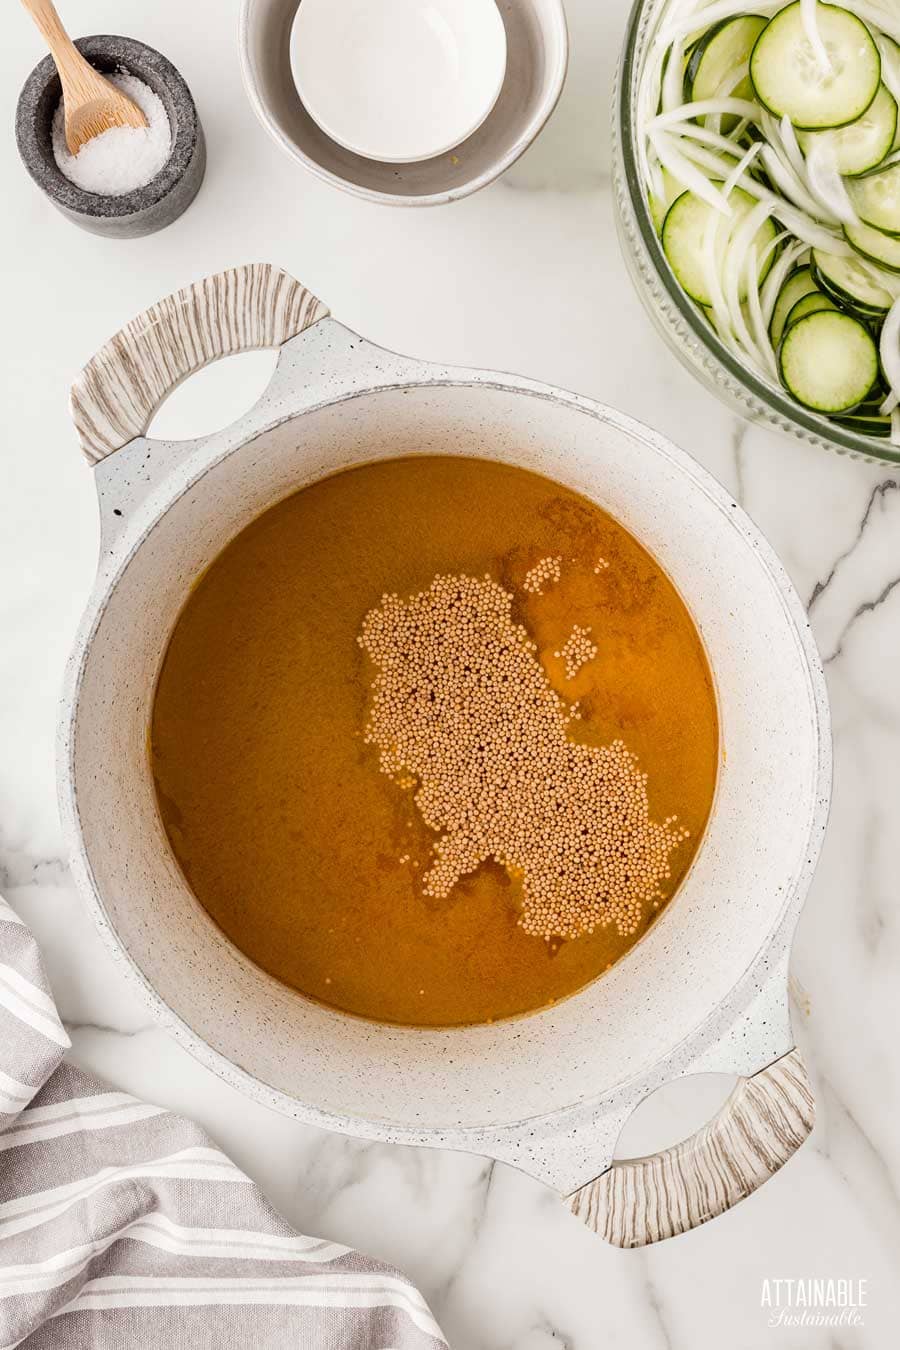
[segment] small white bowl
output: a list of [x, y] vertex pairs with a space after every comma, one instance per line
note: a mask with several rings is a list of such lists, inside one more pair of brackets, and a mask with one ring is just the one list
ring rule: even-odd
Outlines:
[[506, 75], [496, 105], [478, 128], [449, 152], [410, 163], [391, 163], [362, 156], [343, 147], [317, 125], [299, 96], [291, 69], [290, 38], [299, 0], [241, 0], [240, 49], [243, 79], [252, 108], [271, 137], [293, 159], [324, 182], [372, 202], [403, 207], [431, 206], [459, 200], [491, 183], [511, 165], [535, 139], [555, 107], [565, 79], [567, 59], [567, 33], [562, 0], [499, 0], [507, 47]]
[[494, 0], [338, 0], [301, 0], [292, 26], [290, 52], [292, 75], [301, 99], [312, 118], [332, 140], [354, 153], [384, 163], [410, 163], [435, 157], [460, 144], [482, 124], [495, 105], [504, 81], [507, 57], [506, 32]]

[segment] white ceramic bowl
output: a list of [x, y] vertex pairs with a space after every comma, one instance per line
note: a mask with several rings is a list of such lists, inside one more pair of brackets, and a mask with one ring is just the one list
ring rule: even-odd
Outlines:
[[562, 0], [504, 0], [498, 11], [504, 27], [507, 53], [505, 76], [496, 102], [481, 124], [466, 139], [443, 154], [405, 164], [372, 159], [346, 148], [322, 129], [306, 109], [297, 91], [291, 67], [291, 33], [299, 0], [241, 0], [240, 47], [243, 79], [251, 105], [264, 127], [285, 152], [320, 179], [366, 199], [388, 205], [417, 206], [443, 204], [466, 196], [496, 179], [524, 152], [541, 130], [556, 105], [564, 82], [568, 56], [568, 40]]
[[492, 110], [502, 87], [506, 68], [506, 35], [495, 0], [377, 0], [301, 0], [291, 31], [290, 58], [294, 81], [303, 104], [320, 128], [340, 145], [360, 156], [388, 163], [406, 163], [428, 159], [452, 149], [475, 132]]
[[[691, 459], [660, 436], [605, 406], [519, 377], [431, 365], [376, 349], [332, 319], [314, 297], [275, 268], [256, 266], [221, 274], [171, 297], [127, 325], [88, 365], [73, 387], [73, 411], [84, 449], [95, 466], [102, 522], [102, 562], [69, 669], [60, 740], [61, 808], [76, 878], [111, 949], [158, 1017], [195, 1056], [255, 1098], [311, 1122], [383, 1140], [458, 1148], [510, 1161], [566, 1193], [586, 1220], [625, 1246], [681, 1231], [726, 1209], [784, 1163], [811, 1127], [811, 1099], [793, 1047], [786, 990], [790, 943], [824, 831], [830, 781], [830, 745], [824, 680], [803, 608], [779, 563], [736, 503]], [[264, 973], [230, 944], [186, 886], [160, 821], [146, 747], [155, 684], [168, 638], [193, 581], [236, 533], [272, 503], [326, 475], [371, 459], [428, 453], [483, 455], [543, 473], [603, 505], [652, 552], [687, 602], [707, 650], [717, 692], [723, 755], [710, 822], [686, 880], [647, 935], [603, 977], [551, 1008], [491, 1025], [427, 1030], [370, 1023], [311, 1002]], [[282, 346], [273, 384], [244, 418], [218, 434], [185, 444], [148, 441], [143, 434], [158, 405], [179, 381], [217, 356], [256, 346]], [[704, 1132], [648, 1161], [611, 1164], [619, 1128], [643, 1095], [673, 1077], [704, 1069], [747, 1075], [737, 1095]]]

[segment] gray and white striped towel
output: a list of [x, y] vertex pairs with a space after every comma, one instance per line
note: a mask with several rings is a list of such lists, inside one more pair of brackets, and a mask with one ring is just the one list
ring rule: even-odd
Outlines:
[[30, 932], [0, 897], [0, 1350], [18, 1346], [81, 1350], [129, 1346], [199, 1350], [290, 1346], [295, 1350], [446, 1350], [446, 1343], [422, 1296], [403, 1276], [341, 1245], [298, 1235], [275, 1213], [257, 1189], [194, 1124], [116, 1090], [61, 1061], [69, 1043], [48, 988], [40, 956]]

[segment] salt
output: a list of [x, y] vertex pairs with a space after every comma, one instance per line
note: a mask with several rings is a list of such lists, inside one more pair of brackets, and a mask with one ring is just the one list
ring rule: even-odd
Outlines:
[[130, 97], [145, 114], [148, 124], [145, 128], [113, 127], [88, 141], [74, 157], [69, 151], [65, 139], [63, 101], [59, 103], [53, 118], [52, 131], [53, 154], [57, 165], [66, 178], [85, 191], [105, 196], [118, 196], [142, 187], [155, 177], [166, 162], [171, 152], [171, 129], [164, 105], [154, 91], [142, 81], [127, 72], [108, 75], [109, 80]]

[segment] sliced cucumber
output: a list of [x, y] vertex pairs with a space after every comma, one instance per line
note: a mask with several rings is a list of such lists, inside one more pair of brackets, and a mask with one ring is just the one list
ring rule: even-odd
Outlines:
[[[687, 68], [685, 80], [685, 101], [692, 101], [727, 96], [750, 99], [754, 97], [749, 74], [749, 58], [758, 37], [767, 24], [767, 19], [761, 16], [750, 14], [726, 19], [710, 28], [694, 46]], [[739, 72], [743, 72], [740, 83], [732, 84]]]
[[813, 313], [799, 320], [786, 330], [778, 355], [781, 376], [786, 388], [804, 406], [825, 414], [847, 413], [863, 401], [879, 376], [878, 355], [874, 340], [862, 322], [849, 315], [834, 311]]
[[[699, 304], [707, 306], [713, 302], [708, 290], [703, 248], [706, 228], [714, 208], [689, 191], [681, 194], [670, 207], [663, 222], [662, 235], [663, 248], [673, 272], [686, 293]], [[729, 237], [736, 231], [747, 214], [757, 203], [744, 189], [734, 188], [730, 197], [733, 210], [730, 218], [723, 218], [720, 226], [722, 246], [726, 248]], [[776, 236], [776, 225], [770, 217], [760, 228], [755, 237], [757, 257]], [[774, 259], [774, 249], [760, 268], [760, 285], [764, 279]], [[738, 297], [742, 302], [747, 296], [747, 285], [743, 281]]]
[[800, 131], [797, 138], [805, 155], [823, 140], [834, 153], [837, 171], [843, 175], [856, 175], [864, 173], [878, 166], [892, 150], [898, 128], [898, 106], [885, 84], [881, 84], [874, 100], [860, 118], [844, 127], [815, 132]]
[[777, 117], [786, 115], [799, 128], [811, 130], [844, 126], [859, 119], [877, 96], [881, 78], [881, 58], [872, 36], [862, 21], [840, 6], [817, 3], [815, 12], [818, 30], [830, 58], [830, 69], [823, 73], [805, 31], [800, 0], [796, 0], [772, 18], [756, 42], [750, 61], [750, 74], [758, 99]]
[[834, 419], [837, 424], [861, 434], [882, 438], [890, 437], [892, 424], [890, 417], [846, 416], [841, 416]]
[[794, 323], [812, 313], [823, 311], [837, 311], [837, 307], [831, 299], [822, 293], [811, 293], [798, 300], [788, 313], [784, 328], [784, 332]]
[[[893, 74], [892, 87], [896, 88], [900, 80], [900, 44], [887, 34], [882, 32], [879, 35], [879, 46], [882, 56], [883, 73], [886, 67]], [[893, 146], [893, 150], [900, 149], [900, 119], [898, 119], [898, 125]]]
[[894, 237], [862, 222], [859, 226], [845, 226], [843, 231], [848, 243], [862, 256], [891, 271], [900, 272], [900, 238]]
[[796, 269], [785, 281], [778, 295], [773, 311], [769, 329], [770, 336], [773, 346], [777, 347], [783, 335], [787, 317], [791, 310], [798, 300], [815, 293], [819, 289], [810, 267], [806, 265]]
[[848, 306], [860, 313], [870, 317], [878, 317], [886, 313], [893, 305], [893, 297], [885, 290], [872, 281], [865, 269], [855, 258], [846, 258], [816, 249], [812, 254], [813, 275], [821, 288], [840, 304]]
[[900, 235], [900, 161], [885, 170], [871, 173], [847, 183], [847, 190], [856, 212], [864, 222], [888, 234]]

